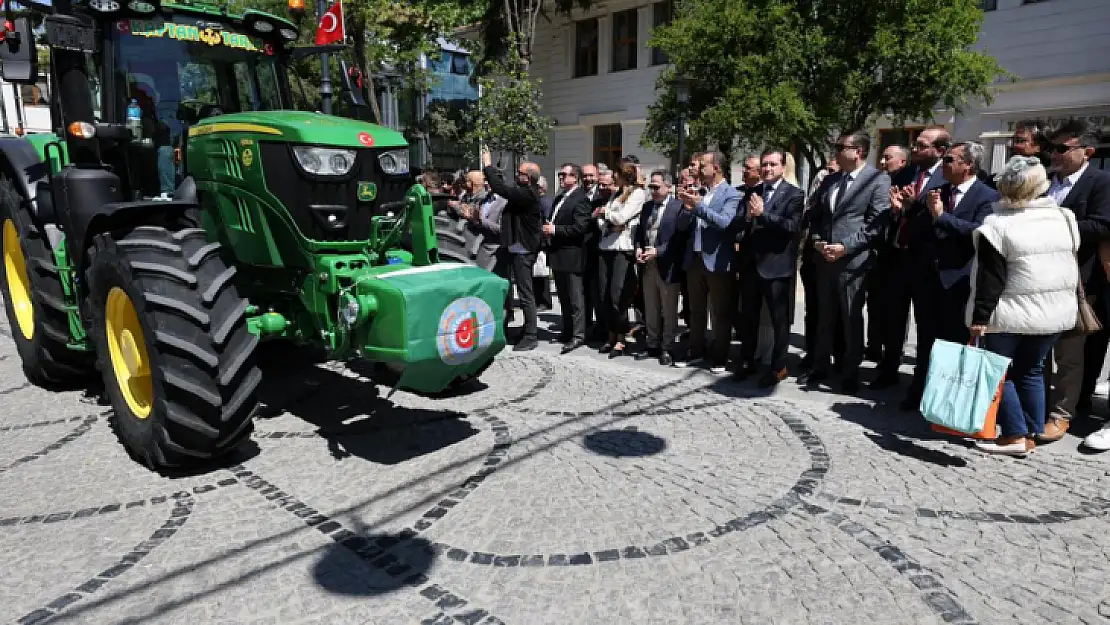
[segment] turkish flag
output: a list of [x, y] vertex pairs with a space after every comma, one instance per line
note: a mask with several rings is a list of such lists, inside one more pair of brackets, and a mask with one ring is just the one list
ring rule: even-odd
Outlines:
[[315, 41], [316, 45], [323, 45], [335, 43], [343, 43], [345, 40], [345, 27], [341, 0], [339, 0], [328, 9], [321, 17], [316, 33]]

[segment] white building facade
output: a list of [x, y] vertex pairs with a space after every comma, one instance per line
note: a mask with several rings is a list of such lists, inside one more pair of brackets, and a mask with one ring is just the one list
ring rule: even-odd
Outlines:
[[[671, 13], [670, 3], [639, 0], [609, 0], [594, 5], [589, 11], [575, 10], [570, 19], [560, 16], [538, 24], [531, 75], [542, 80], [544, 113], [556, 119], [548, 155], [533, 157], [549, 173], [561, 163], [614, 163], [623, 154], [637, 154], [644, 169], [669, 168], [669, 159], [640, 145], [648, 107], [655, 99], [655, 82], [666, 60], [646, 45], [654, 25], [666, 22]], [[980, 106], [957, 117], [950, 111], [939, 111], [929, 123], [945, 125], [956, 140], [978, 140], [986, 145], [992, 171], [1002, 166], [1014, 122], [1028, 117], [1052, 121], [1081, 116], [1102, 127], [1110, 141], [1110, 36], [1110, 0], [981, 0], [985, 15], [978, 47], [996, 57], [1005, 68], [1020, 77], [1016, 84], [1004, 84], [990, 106]], [[880, 120], [872, 130], [872, 164], [876, 163], [883, 147], [893, 144], [910, 145], [926, 122], [893, 129], [887, 120]], [[1110, 145], [1102, 146], [1095, 155], [1095, 166], [1110, 168]], [[739, 164], [733, 167], [733, 181], [738, 183]]]
[[[1110, 36], [1110, 0], [989, 0], [984, 2], [985, 14], [979, 47], [993, 56], [1009, 71], [1021, 77], [1017, 83], [1003, 87], [990, 106], [971, 111], [955, 120], [954, 138], [983, 141], [991, 158], [991, 170], [996, 172], [1006, 160], [1006, 142], [1012, 134], [1014, 122], [1028, 118], [1038, 118], [1051, 124], [1072, 117], [1084, 118], [1101, 129], [1105, 141], [1110, 141]], [[1110, 142], [1097, 149], [1093, 165], [1110, 169]]]
[[655, 81], [665, 65], [660, 55], [646, 46], [651, 30], [656, 21], [670, 18], [670, 2], [649, 3], [642, 0], [617, 0], [596, 3], [587, 13], [576, 9], [571, 19], [553, 16], [551, 24], [541, 20], [537, 27], [531, 70], [532, 76], [542, 79], [543, 113], [556, 119], [548, 154], [534, 157], [546, 174], [563, 162], [616, 164], [623, 154], [636, 154], [645, 171], [671, 166], [667, 158], [641, 146], [640, 141], [646, 122], [647, 108], [655, 99]]

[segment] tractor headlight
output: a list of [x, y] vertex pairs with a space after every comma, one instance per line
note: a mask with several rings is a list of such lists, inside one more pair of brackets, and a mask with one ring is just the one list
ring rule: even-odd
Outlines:
[[350, 150], [305, 146], [295, 146], [293, 149], [295, 157], [302, 168], [310, 174], [322, 176], [343, 176], [350, 172], [355, 162], [356, 153]]
[[253, 23], [253, 28], [256, 32], [265, 34], [273, 31], [274, 27], [270, 22], [262, 21], [257, 21]]
[[408, 150], [392, 150], [379, 155], [378, 159], [381, 168], [384, 173], [393, 175], [402, 174], [407, 174], [409, 170], [408, 157]]
[[146, 15], [155, 13], [157, 9], [152, 3], [141, 0], [132, 0], [127, 3], [128, 10], [138, 14]]
[[288, 28], [280, 28], [279, 31], [280, 36], [287, 41], [294, 41], [298, 38], [298, 34], [296, 30]]

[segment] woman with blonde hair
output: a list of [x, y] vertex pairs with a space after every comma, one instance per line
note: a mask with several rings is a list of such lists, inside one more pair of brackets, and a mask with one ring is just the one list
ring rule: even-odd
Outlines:
[[796, 173], [796, 160], [790, 152], [784, 152], [785, 156], [784, 165], [784, 172], [783, 179], [793, 186], [800, 188]]
[[985, 349], [1011, 359], [996, 418], [1001, 431], [996, 440], [977, 442], [977, 448], [987, 453], [1022, 456], [1034, 450], [1033, 436], [1044, 432], [1045, 422], [1044, 360], [1061, 333], [1073, 329], [1077, 324], [1079, 274], [1076, 254], [1079, 246], [1078, 226], [1072, 211], [1059, 207], [1051, 197], [1042, 197], [1050, 186], [1044, 166], [1035, 157], [1013, 156], [995, 180], [1002, 199], [994, 205], [994, 211], [972, 235], [977, 257], [973, 260], [971, 292], [965, 315], [973, 337], [984, 337]]
[[595, 211], [602, 237], [599, 242], [599, 291], [601, 295], [600, 309], [608, 334], [607, 342], [598, 350], [613, 358], [623, 355], [625, 349], [624, 340], [629, 329], [628, 310], [634, 284], [635, 247], [632, 230], [634, 220], [638, 217], [647, 198], [646, 192], [638, 183], [638, 172], [635, 163], [624, 163], [614, 175], [614, 182], [617, 187], [607, 205]]

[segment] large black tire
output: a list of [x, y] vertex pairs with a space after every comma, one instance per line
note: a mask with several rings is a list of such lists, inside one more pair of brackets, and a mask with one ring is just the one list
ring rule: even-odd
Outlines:
[[[236, 268], [227, 266], [218, 255], [220, 244], [207, 242], [204, 231], [195, 227], [175, 230], [153, 226], [142, 226], [125, 233], [98, 235], [94, 240], [87, 273], [92, 331], [106, 388], [115, 414], [109, 419], [121, 443], [135, 459], [154, 469], [198, 465], [230, 452], [251, 433], [262, 375], [254, 362], [258, 338], [248, 331], [245, 314], [247, 301], [239, 296], [232, 280]], [[148, 401], [142, 403], [146, 416], [138, 415], [129, 403], [115, 372], [108, 339], [107, 304], [113, 289], [121, 289], [135, 310], [149, 364]]]
[[437, 239], [437, 246], [441, 260], [449, 262], [472, 264], [492, 272], [496, 262], [496, 258], [482, 247], [485, 235], [473, 233], [467, 226], [465, 221], [444, 211], [435, 216], [435, 223]]
[[[0, 233], [10, 226], [17, 236], [30, 294], [32, 320], [29, 328], [21, 327], [16, 315], [6, 263], [0, 270], [0, 284], [3, 290], [4, 306], [24, 372], [31, 383], [50, 388], [90, 378], [94, 371], [95, 358], [92, 352], [72, 350], [66, 346], [70, 341], [70, 330], [63, 289], [50, 245], [45, 236], [34, 224], [28, 211], [23, 205], [21, 196], [8, 177], [0, 177]], [[0, 259], [6, 259], [8, 251], [3, 240], [8, 237], [0, 236]]]

